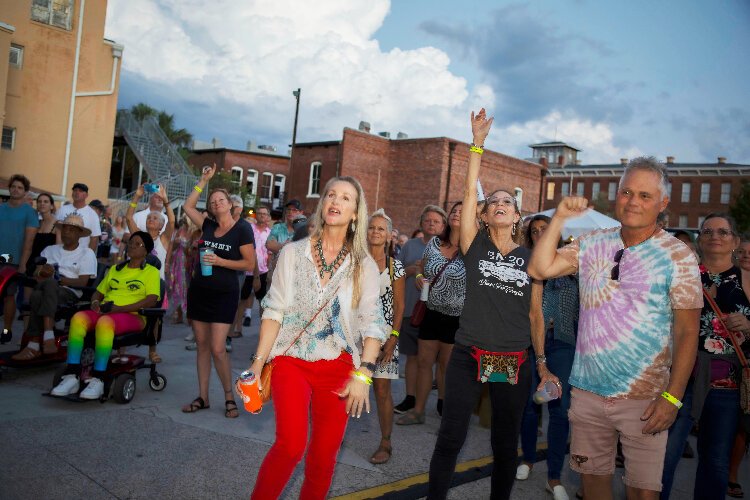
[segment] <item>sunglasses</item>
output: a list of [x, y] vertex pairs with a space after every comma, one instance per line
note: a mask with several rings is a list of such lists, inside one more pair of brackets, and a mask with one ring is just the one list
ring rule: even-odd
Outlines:
[[624, 254], [625, 248], [618, 250], [614, 256], [615, 265], [612, 269], [611, 274], [611, 280], [615, 281], [619, 281], [620, 269], [620, 263]]

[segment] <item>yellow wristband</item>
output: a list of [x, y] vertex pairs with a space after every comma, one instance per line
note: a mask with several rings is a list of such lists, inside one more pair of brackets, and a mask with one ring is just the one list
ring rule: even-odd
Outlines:
[[197, 192], [200, 193], [204, 192], [202, 191], [204, 190], [197, 185], [195, 185], [193, 189]]
[[416, 278], [422, 278], [424, 277], [423, 274], [419, 273], [420, 274], [416, 274], [415, 277]]
[[674, 405], [679, 409], [682, 408], [683, 404], [682, 402], [668, 392], [664, 391], [661, 395], [662, 397]]
[[482, 155], [484, 151], [484, 149], [480, 147], [476, 146], [471, 146], [470, 148], [470, 152], [476, 153], [480, 155]]
[[391, 333], [391, 335], [397, 338], [401, 335], [400, 334], [398, 330], [393, 329]]
[[367, 385], [372, 385], [372, 378], [367, 376], [361, 372], [359, 371], [355, 371], [354, 373], [353, 371], [353, 376], [359, 380]]
[[135, 208], [137, 208], [137, 203], [132, 202], [128, 205], [130, 205], [130, 207]]

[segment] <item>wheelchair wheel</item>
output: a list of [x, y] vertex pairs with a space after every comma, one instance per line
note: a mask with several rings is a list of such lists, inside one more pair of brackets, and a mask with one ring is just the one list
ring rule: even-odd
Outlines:
[[119, 375], [115, 380], [113, 387], [113, 399], [120, 404], [128, 404], [133, 398], [136, 391], [136, 381], [134, 376], [127, 373]]
[[154, 391], [163, 391], [167, 384], [167, 378], [160, 374], [157, 374], [153, 377], [149, 378], [149, 387]]

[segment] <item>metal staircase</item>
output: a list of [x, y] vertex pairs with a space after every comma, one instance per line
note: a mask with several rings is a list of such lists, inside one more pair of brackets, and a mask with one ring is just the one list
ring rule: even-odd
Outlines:
[[[116, 127], [117, 133], [121, 134], [143, 167], [150, 182], [164, 185], [168, 194], [170, 205], [174, 208], [181, 206], [199, 179], [192, 172], [188, 165], [179, 153], [175, 145], [171, 143], [159, 125], [155, 117], [148, 116], [139, 121], [129, 110], [118, 110]], [[127, 206], [135, 197], [135, 192], [131, 192], [120, 198], [117, 202], [113, 202], [113, 213], [126, 210]], [[205, 205], [206, 194], [204, 191], [199, 200], [200, 204]], [[134, 200], [138, 203], [147, 203], [148, 199], [145, 195], [142, 200]]]

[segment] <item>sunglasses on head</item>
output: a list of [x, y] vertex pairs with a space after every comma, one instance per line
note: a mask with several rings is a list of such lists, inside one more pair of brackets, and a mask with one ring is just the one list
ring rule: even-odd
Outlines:
[[611, 274], [611, 280], [618, 281], [620, 273], [620, 263], [624, 254], [625, 248], [618, 250], [614, 256], [615, 265], [612, 269]]

